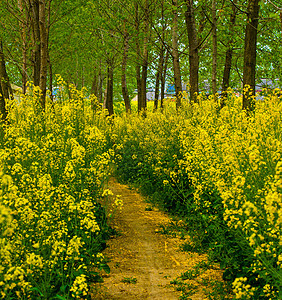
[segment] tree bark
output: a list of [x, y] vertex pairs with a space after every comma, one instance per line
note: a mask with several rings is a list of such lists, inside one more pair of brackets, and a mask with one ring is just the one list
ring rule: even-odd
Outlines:
[[135, 3], [135, 22], [136, 40], [136, 56], [137, 54], [136, 61], [136, 80], [137, 92], [138, 108], [138, 112], [140, 112], [142, 108], [142, 104], [141, 85], [141, 65], [140, 61], [141, 55], [140, 42], [139, 38], [140, 30], [139, 10], [139, 6], [138, 3]]
[[1, 40], [0, 41], [0, 84], [2, 88], [2, 92], [5, 99], [13, 99], [13, 94], [6, 68], [4, 52], [3, 51], [3, 44]]
[[281, 44], [282, 42], [282, 9], [280, 9], [280, 18], [281, 32]]
[[0, 42], [0, 95], [0, 108], [1, 118], [3, 121], [6, 120], [7, 116], [6, 104], [6, 100], [13, 97], [8, 75], [6, 70], [5, 59], [3, 51], [3, 45], [1, 40]]
[[27, 23], [27, 19], [29, 19], [25, 16], [23, 15], [25, 14], [24, 9], [24, 5], [23, 0], [18, 0], [18, 7], [20, 11], [21, 15], [21, 21], [19, 21], [20, 32], [21, 36], [22, 44], [22, 68], [21, 72], [22, 78], [22, 90], [24, 95], [26, 93], [27, 77], [27, 55], [28, 51], [27, 42], [27, 30], [28, 32]]
[[129, 35], [125, 29], [124, 38], [124, 43], [122, 65], [122, 92], [124, 100], [126, 110], [127, 114], [131, 112], [131, 108], [128, 90], [127, 88], [126, 75], [127, 61], [128, 57], [129, 41]]
[[41, 104], [43, 111], [45, 110], [46, 100], [46, 91], [47, 81], [48, 59], [48, 39], [46, 25], [46, 17], [45, 12], [46, 14], [45, 0], [39, 0], [39, 17], [40, 39], [40, 56], [41, 54], [40, 61], [40, 79], [39, 86], [41, 90]]
[[177, 0], [172, 0], [173, 8], [173, 12], [172, 33], [172, 50], [173, 62], [174, 76], [174, 80], [176, 96], [176, 109], [180, 108], [181, 104], [182, 90], [181, 75], [179, 59], [178, 44], [178, 4]]
[[193, 6], [193, 0], [186, 0], [186, 3], [187, 9], [185, 13], [185, 17], [187, 29], [189, 44], [189, 66], [190, 76], [189, 80], [190, 86], [190, 96], [191, 102], [197, 102], [197, 95], [199, 91], [198, 85], [199, 79], [199, 65], [198, 40], [195, 20]]
[[158, 109], [159, 91], [160, 87], [160, 83], [163, 71], [164, 57], [164, 50], [165, 50], [163, 46], [162, 45], [160, 52], [159, 62], [156, 76], [155, 93], [154, 105], [154, 109], [156, 110]]
[[165, 91], [165, 88], [166, 76], [168, 64], [169, 55], [169, 51], [167, 49], [166, 52], [164, 63], [163, 71], [161, 75], [161, 101], [160, 106], [162, 110], [164, 106]]
[[6, 107], [6, 103], [5, 98], [4, 99], [2, 88], [0, 84], [0, 111], [1, 117], [0, 117], [2, 121], [6, 121], [7, 119], [7, 115], [8, 115]]
[[33, 65], [33, 79], [35, 87], [40, 85], [40, 77], [41, 57], [41, 48], [40, 44], [41, 40], [40, 38], [39, 11], [39, 1], [37, 0], [34, 0], [30, 1], [30, 11], [31, 9], [30, 15], [32, 28], [33, 46], [33, 57], [32, 61]]
[[108, 60], [107, 77], [107, 84], [106, 103], [106, 108], [108, 111], [110, 116], [114, 114], [113, 105], [113, 89], [114, 71], [114, 60], [113, 58], [109, 58]]
[[91, 88], [91, 94], [94, 94], [97, 98], [98, 84], [98, 80], [97, 69], [98, 68], [94, 67], [94, 74], [92, 83]]
[[229, 86], [230, 76], [232, 64], [233, 48], [233, 41], [234, 29], [236, 20], [237, 8], [236, 9], [237, 0], [233, 1], [235, 5], [232, 5], [232, 11], [230, 17], [229, 37], [225, 58], [225, 62], [223, 76], [222, 87], [221, 108], [224, 107], [226, 98], [227, 96], [227, 89]]
[[245, 41], [244, 60], [243, 83], [244, 88], [248, 89], [243, 93], [243, 109], [250, 113], [254, 108], [254, 102], [252, 97], [255, 93], [255, 84], [256, 62], [256, 56], [257, 36], [257, 32], [259, 13], [259, 4], [260, 0], [249, 0], [248, 4], [247, 13], [247, 23], [245, 33]]
[[49, 50], [48, 52], [48, 63], [47, 61], [48, 65], [49, 79], [49, 86], [50, 96], [52, 101], [54, 100], [53, 89], [53, 75], [52, 64], [50, 59]]
[[213, 39], [211, 40], [213, 41], [212, 44], [213, 51], [212, 58], [212, 93], [215, 95], [217, 92], [217, 22], [216, 7], [217, 5], [216, 0], [212, 0], [212, 21], [213, 25], [212, 34]]
[[147, 96], [146, 98], [147, 90], [147, 83], [148, 63], [148, 50], [149, 30], [149, 5], [148, 0], [145, 0], [144, 11], [144, 19], [145, 17], [144, 26], [144, 35], [143, 48], [142, 67], [141, 88], [141, 100], [140, 102], [141, 106], [141, 110], [146, 110], [147, 106]]

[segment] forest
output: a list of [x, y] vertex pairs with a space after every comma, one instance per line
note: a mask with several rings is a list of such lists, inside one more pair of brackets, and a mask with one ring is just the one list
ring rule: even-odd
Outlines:
[[[113, 111], [113, 102], [121, 104], [127, 111], [131, 109], [130, 100], [138, 93], [138, 110], [147, 108], [146, 89], [154, 89], [155, 107], [161, 107], [168, 84], [173, 84], [176, 96], [184, 89], [190, 93], [193, 99], [195, 93], [204, 92], [209, 94], [224, 93], [228, 86], [241, 92], [244, 85], [249, 85], [255, 91], [255, 84], [259, 85], [258, 90], [262, 89], [263, 79], [267, 79], [271, 86], [281, 87], [281, 44], [282, 18], [280, 1], [236, 1], [232, 0], [212, 1], [136, 1], [86, 1], [82, 0], [68, 1], [51, 0], [47, 1], [3, 1], [0, 6], [1, 20], [1, 59], [5, 64], [10, 82], [21, 87], [25, 93], [27, 82], [31, 81], [42, 90], [44, 99], [46, 88], [53, 96], [56, 83], [56, 74], [60, 74], [68, 84], [74, 84], [77, 88], [86, 87], [90, 93], [94, 93], [100, 102], [104, 102], [111, 115]], [[252, 106], [244, 99], [244, 109]], [[177, 106], [181, 104], [178, 96]]]
[[[216, 283], [217, 290], [206, 292], [204, 299], [242, 299], [265, 300], [282, 298], [282, 50], [282, 5], [280, 0], [75, 0], [0, 0], [0, 292], [0, 299], [98, 299], [96, 283], [101, 283], [113, 271], [104, 253], [110, 239], [122, 235], [111, 224], [114, 215], [122, 209], [124, 199], [112, 193], [109, 182], [112, 178], [137, 189], [152, 205], [181, 221], [182, 230], [189, 234], [189, 242], [180, 246], [190, 253], [206, 253], [209, 262], [199, 265], [212, 269], [218, 267], [222, 273], [221, 281]], [[182, 282], [180, 299], [194, 299], [185, 276], [170, 283]], [[113, 200], [111, 208], [103, 204], [107, 199]], [[139, 281], [127, 278], [128, 283], [139, 285]], [[210, 278], [202, 284], [216, 285]]]

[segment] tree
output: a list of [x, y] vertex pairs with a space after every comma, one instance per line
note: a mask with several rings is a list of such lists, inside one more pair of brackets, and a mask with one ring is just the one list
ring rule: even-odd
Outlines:
[[7, 117], [6, 102], [9, 98], [13, 98], [12, 90], [11, 87], [8, 75], [6, 70], [4, 53], [3, 52], [3, 44], [1, 40], [0, 41], [0, 107], [1, 119], [5, 121]]
[[172, 55], [173, 61], [174, 79], [176, 98], [176, 109], [180, 108], [181, 104], [182, 83], [181, 78], [180, 64], [179, 60], [178, 43], [178, 4], [177, 0], [172, 0], [173, 10], [172, 32]]
[[190, 93], [190, 97], [192, 102], [197, 102], [197, 95], [199, 91], [199, 58], [198, 47], [199, 45], [197, 33], [194, 12], [194, 1], [192, 0], [186, 0], [186, 5], [187, 9], [185, 13], [185, 17], [187, 29], [189, 45], [189, 73]]
[[222, 91], [221, 106], [222, 108], [225, 104], [225, 100], [227, 96], [227, 88], [229, 87], [230, 77], [231, 68], [232, 64], [233, 48], [234, 25], [235, 26], [237, 12], [238, 10], [236, 4], [237, 6], [237, 0], [234, 0], [232, 6], [232, 10], [230, 16], [230, 18], [228, 40], [226, 48], [225, 60], [223, 76], [222, 83]]
[[244, 61], [243, 78], [243, 87], [249, 89], [243, 93], [243, 109], [250, 113], [254, 108], [254, 104], [251, 97], [255, 94], [255, 82], [256, 62], [256, 58], [257, 50], [256, 52], [257, 40], [257, 32], [259, 13], [259, 4], [260, 0], [249, 0], [247, 10], [247, 23], [245, 33]]
[[126, 80], [126, 71], [128, 58], [129, 42], [129, 35], [125, 27], [126, 25], [124, 21], [124, 37], [123, 50], [122, 69], [122, 73], [121, 78], [122, 76], [122, 92], [125, 104], [126, 112], [129, 113], [131, 112], [131, 106], [128, 92]]
[[212, 90], [213, 94], [216, 94], [217, 92], [217, 2], [216, 0], [212, 0], [212, 34], [213, 38], [212, 49]]

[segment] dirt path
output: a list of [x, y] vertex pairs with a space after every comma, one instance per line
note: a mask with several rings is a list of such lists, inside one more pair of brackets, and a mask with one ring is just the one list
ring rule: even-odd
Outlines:
[[[194, 253], [188, 253], [179, 250], [179, 245], [184, 242], [179, 238], [175, 238], [159, 233], [160, 225], [168, 225], [170, 221], [169, 217], [162, 212], [155, 209], [151, 211], [147, 211], [148, 204], [144, 201], [140, 195], [126, 186], [118, 183], [114, 180], [110, 180], [109, 187], [115, 195], [119, 195], [123, 202], [123, 207], [121, 211], [116, 213], [113, 221], [113, 225], [120, 234], [107, 242], [108, 246], [103, 254], [110, 259], [109, 265], [112, 272], [108, 275], [104, 275], [104, 283], [98, 287], [93, 299], [125, 299], [129, 300], [140, 299], [158, 299], [167, 300], [179, 299], [181, 292], [175, 290], [174, 285], [169, 283], [173, 280], [177, 278], [180, 274], [192, 269], [199, 262], [205, 260], [205, 256]], [[203, 289], [199, 284], [199, 278], [196, 280], [189, 280], [184, 282], [189, 282], [198, 287], [196, 292], [187, 299], [206, 299]], [[199, 277], [214, 278], [212, 279], [220, 278], [220, 271], [216, 270], [208, 270]]]

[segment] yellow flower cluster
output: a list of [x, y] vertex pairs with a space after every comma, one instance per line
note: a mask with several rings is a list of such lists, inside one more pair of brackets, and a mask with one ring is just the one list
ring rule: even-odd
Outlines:
[[[0, 299], [51, 299], [57, 296], [66, 299], [83, 297], [85, 300], [88, 292], [88, 275], [103, 261], [96, 255], [101, 251], [103, 240], [102, 235], [106, 227], [104, 210], [98, 202], [102, 195], [105, 183], [110, 175], [110, 165], [113, 154], [106, 146], [106, 137], [102, 132], [103, 124], [107, 124], [103, 113], [98, 111], [95, 115], [86, 101], [85, 90], [79, 92], [72, 86], [70, 90], [72, 97], [69, 101], [64, 93], [59, 101], [52, 104], [48, 100], [45, 114], [40, 111], [40, 89], [29, 84], [28, 91], [18, 102], [9, 104], [9, 125], [1, 124], [0, 175]], [[65, 84], [59, 76], [58, 81]], [[101, 125], [101, 131], [96, 125]]]
[[[248, 271], [251, 276], [256, 278], [260, 289], [256, 291], [257, 295], [263, 293], [263, 286], [269, 284], [272, 291], [282, 290], [282, 269], [281, 265], [282, 243], [282, 127], [281, 119], [282, 111], [281, 97], [276, 93], [269, 94], [263, 101], [257, 102], [254, 114], [248, 115], [242, 110], [242, 98], [236, 95], [229, 89], [225, 107], [221, 109], [217, 99], [207, 99], [201, 94], [198, 99], [199, 103], [191, 105], [183, 97], [183, 107], [177, 112], [168, 102], [162, 112], [147, 112], [145, 120], [141, 114], [115, 117], [114, 128], [109, 129], [116, 154], [117, 171], [122, 180], [135, 181], [162, 206], [168, 209], [180, 212], [186, 219], [190, 227], [197, 232], [198, 236], [224, 259], [229, 255], [229, 261], [223, 263], [233, 269], [233, 279], [237, 272]], [[236, 280], [234, 289], [240, 294], [253, 293], [253, 281], [244, 276], [248, 281]], [[229, 264], [233, 259], [234, 265]]]
[[246, 285], [247, 279], [246, 277], [239, 277], [238, 279], [237, 277], [233, 283], [233, 289], [236, 296], [236, 299], [252, 299], [252, 298], [254, 295], [255, 288], [252, 288], [251, 285], [247, 284]]
[[82, 274], [83, 275], [78, 276], [73, 283], [73, 284], [70, 290], [72, 293], [75, 299], [83, 299], [82, 296], [84, 297], [86, 296], [89, 289], [88, 286], [86, 276]]

